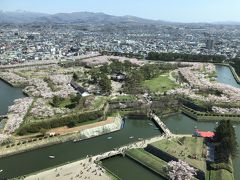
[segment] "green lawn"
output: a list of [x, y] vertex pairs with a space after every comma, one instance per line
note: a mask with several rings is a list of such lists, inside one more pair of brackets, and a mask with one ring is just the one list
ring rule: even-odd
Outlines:
[[170, 140], [165, 139], [154, 143], [152, 145], [161, 150], [166, 152], [184, 161], [185, 161], [191, 165], [205, 172], [206, 171], [206, 167], [205, 158], [202, 157], [203, 148], [204, 148], [203, 142], [203, 138], [187, 137], [183, 137], [185, 138], [178, 138]]
[[224, 169], [220, 169], [222, 170], [213, 170], [209, 171], [209, 178], [207, 179], [212, 180], [234, 180], [233, 174], [228, 171]]
[[128, 150], [126, 154], [131, 158], [132, 158], [137, 161], [149, 168], [158, 173], [162, 176], [167, 178], [168, 176], [166, 170], [167, 166], [167, 162], [166, 162], [155, 156], [149, 153], [143, 149], [130, 149], [132, 150]]
[[117, 96], [111, 99], [110, 101], [114, 102], [117, 101], [115, 102], [122, 101], [133, 101], [137, 99], [135, 96], [129, 95], [122, 96], [124, 95], [120, 96]]
[[156, 78], [154, 78], [150, 80], [145, 80], [142, 85], [146, 88], [153, 92], [163, 92], [167, 91], [171, 89], [173, 89], [179, 86], [179, 85], [170, 80], [168, 76], [170, 75], [167, 74], [163, 74], [161, 75]]
[[62, 100], [60, 104], [59, 105], [60, 108], [64, 108], [68, 105], [71, 105], [72, 103], [70, 99], [71, 98], [67, 98], [67, 99]]
[[190, 154], [195, 154], [200, 157], [202, 157], [202, 152], [204, 147], [202, 146], [204, 146], [203, 141], [204, 139], [199, 137], [195, 138], [196, 137], [183, 137], [185, 138], [180, 138], [180, 142], [182, 142], [185, 146], [189, 147]]
[[95, 109], [99, 108], [104, 105], [105, 102], [106, 104], [106, 98], [104, 97], [99, 97], [101, 96], [97, 97], [96, 97], [94, 101], [92, 106], [94, 110]]

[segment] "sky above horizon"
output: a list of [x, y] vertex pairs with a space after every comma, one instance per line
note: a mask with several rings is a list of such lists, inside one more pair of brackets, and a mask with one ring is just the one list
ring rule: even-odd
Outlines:
[[64, 13], [85, 11], [94, 12], [102, 12], [108, 14], [120, 16], [127, 15], [131, 15], [149, 19], [161, 20], [179, 22], [208, 22], [231, 21], [236, 21], [240, 22], [240, 0], [0, 0], [0, 10], [5, 11], [11, 11], [22, 10], [34, 12], [51, 13], [49, 14], [60, 13]]

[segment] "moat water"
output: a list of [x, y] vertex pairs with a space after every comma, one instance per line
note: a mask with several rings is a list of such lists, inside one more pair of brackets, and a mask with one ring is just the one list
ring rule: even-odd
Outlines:
[[103, 160], [103, 166], [115, 174], [123, 180], [163, 180], [163, 178], [157, 174], [152, 172], [152, 171], [147, 169], [135, 161], [127, 157], [117, 156], [111, 158]]
[[8, 107], [14, 103], [12, 102], [16, 99], [21, 98], [26, 96], [23, 93], [21, 88], [14, 88], [5, 82], [1, 80], [0, 81], [0, 115], [5, 115], [8, 111]]
[[[73, 142], [71, 141], [31, 151], [7, 157], [1, 158], [0, 161], [0, 169], [5, 170], [0, 174], [1, 178], [10, 178], [27, 174], [44, 169], [65, 163], [69, 161], [77, 160], [85, 157], [88, 155], [94, 155], [112, 150], [114, 148], [119, 147], [132, 142], [137, 141], [138, 138], [148, 138], [162, 134], [159, 130], [156, 130], [156, 125], [149, 125], [150, 121], [146, 119], [126, 119], [125, 122], [124, 128], [119, 131], [89, 139], [78, 142]], [[53, 155], [57, 158], [53, 159], [49, 159], [49, 155]], [[107, 139], [110, 135], [113, 139]], [[134, 138], [128, 138], [134, 135]]]
[[[142, 120], [138, 119], [129, 119], [125, 121], [125, 125], [123, 129], [119, 131], [90, 139], [75, 143], [72, 141], [47, 147], [11, 156], [0, 159], [0, 169], [4, 169], [0, 175], [0, 179], [5, 179], [20, 176], [41, 170], [62, 164], [63, 163], [80, 159], [88, 155], [93, 155], [111, 150], [112, 149], [135, 141], [139, 138], [149, 138], [161, 134], [161, 132], [156, 129], [155, 125], [149, 125], [150, 121], [146, 119]], [[135, 177], [140, 180], [157, 179], [161, 179], [156, 174], [146, 169], [129, 159], [116, 156], [118, 157], [111, 158], [105, 161], [104, 164], [122, 179], [135, 179]], [[195, 127], [196, 127], [202, 130], [213, 130], [217, 126], [216, 122], [197, 122], [190, 118], [182, 114], [178, 114], [163, 119], [164, 122], [173, 133], [193, 133]], [[0, 114], [6, 114], [9, 105], [13, 104], [14, 99], [25, 97], [20, 88], [14, 88], [2, 81], [0, 81]], [[221, 83], [225, 83], [236, 87], [240, 87], [235, 80], [229, 68], [224, 66], [216, 66], [218, 76], [217, 81]], [[240, 158], [234, 159], [235, 179], [240, 178], [240, 173], [239, 169], [240, 165]], [[240, 143], [240, 124], [235, 124], [234, 123], [239, 145]], [[48, 155], [54, 155], [56, 159], [49, 159]], [[134, 138], [130, 140], [129, 136], [134, 136]], [[113, 139], [108, 140], [109, 135]], [[137, 173], [137, 176], [133, 175]]]
[[234, 77], [229, 67], [226, 66], [216, 65], [217, 77], [217, 82], [224, 83], [224, 84], [228, 84], [235, 87], [240, 88], [240, 84], [238, 83], [237, 82]]

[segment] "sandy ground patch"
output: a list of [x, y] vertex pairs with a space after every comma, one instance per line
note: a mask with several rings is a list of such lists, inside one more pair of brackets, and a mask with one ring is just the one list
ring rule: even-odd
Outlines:
[[111, 180], [111, 178], [104, 172], [106, 172], [103, 168], [96, 164], [92, 162], [89, 162], [89, 159], [86, 159], [82, 160], [52, 169], [42, 172], [39, 173], [25, 178], [27, 180], [54, 180], [52, 179], [61, 180], [70, 180], [77, 179], [96, 180]]
[[115, 81], [111, 81], [112, 85], [112, 95], [118, 95], [120, 90], [122, 89], [122, 83], [117, 82]]
[[92, 124], [88, 124], [84, 125], [71, 128], [69, 128], [66, 126], [52, 129], [46, 133], [56, 133], [61, 135], [64, 134], [72, 133], [81, 131], [82, 130], [88, 129], [101, 126], [112, 123], [113, 122], [113, 118], [112, 117], [108, 117], [106, 120], [97, 122]]

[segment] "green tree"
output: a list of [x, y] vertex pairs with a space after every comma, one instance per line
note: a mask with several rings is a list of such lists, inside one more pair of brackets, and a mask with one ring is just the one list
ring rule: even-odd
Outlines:
[[215, 138], [217, 143], [219, 143], [219, 149], [220, 157], [224, 159], [227, 162], [230, 156], [233, 158], [237, 157], [238, 153], [238, 143], [237, 143], [235, 130], [233, 127], [232, 123], [228, 120], [229, 121], [221, 121], [218, 126], [215, 130]]
[[92, 69], [89, 73], [91, 76], [91, 82], [95, 84], [98, 84], [101, 89], [102, 93], [105, 94], [110, 94], [112, 89], [111, 85], [111, 81], [106, 74], [106, 73], [101, 72], [99, 69], [100, 68], [96, 68]]
[[72, 120], [68, 122], [67, 125], [68, 128], [71, 128], [76, 126], [76, 122], [73, 120]]
[[100, 67], [100, 71], [103, 73], [108, 74], [110, 73], [110, 69], [109, 65], [105, 64], [104, 65]]
[[45, 136], [47, 132], [47, 129], [43, 128], [41, 128], [40, 131], [39, 131], [42, 136]]
[[181, 61], [198, 62], [216, 62], [220, 63], [224, 61], [226, 58], [225, 56], [219, 55], [206, 55], [196, 54], [198, 55], [193, 54], [175, 53], [163, 53], [153, 52], [149, 52], [147, 58], [145, 59], [152, 60], [170, 61]]
[[75, 94], [77, 95], [70, 95], [70, 99], [71, 103], [78, 104], [81, 98], [81, 95], [79, 94]]
[[111, 73], [123, 73], [125, 70], [124, 64], [121, 62], [117, 60], [112, 60], [112, 63], [110, 65]]
[[78, 75], [74, 72], [72, 77], [74, 81], [77, 81], [79, 79]]
[[137, 67], [129, 61], [127, 60], [126, 59], [123, 63], [124, 68], [125, 72], [130, 72], [130, 71], [132, 67]]
[[230, 62], [231, 66], [233, 66], [235, 70], [239, 77], [240, 77], [240, 58], [234, 58], [236, 59], [231, 59]]
[[144, 79], [143, 74], [138, 70], [132, 70], [130, 74], [128, 76], [126, 82], [125, 81], [124, 91], [130, 94], [137, 94], [142, 93], [142, 88], [141, 83]]
[[112, 89], [111, 84], [111, 80], [106, 76], [108, 75], [102, 74], [101, 74], [99, 82], [99, 85], [103, 94], [110, 94]]
[[94, 68], [90, 70], [89, 73], [91, 77], [91, 78], [90, 82], [94, 84], [99, 82], [100, 76], [102, 74], [100, 70], [98, 68]]
[[160, 74], [160, 70], [158, 66], [155, 64], [147, 64], [143, 66], [142, 66], [140, 70], [143, 75], [143, 76], [145, 80], [149, 80], [155, 77]]
[[59, 107], [59, 106], [62, 101], [64, 99], [58, 96], [54, 96], [52, 100], [52, 105], [55, 107]]

